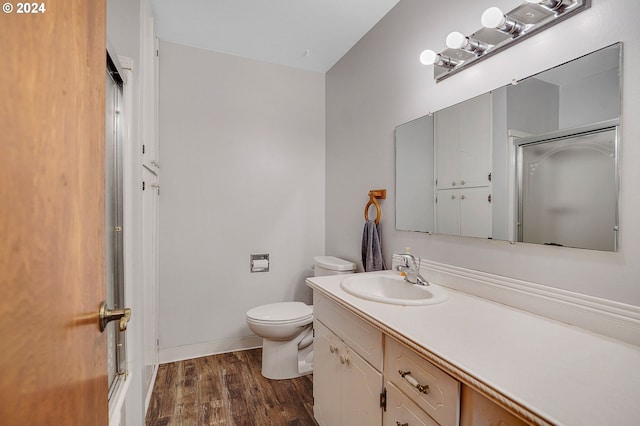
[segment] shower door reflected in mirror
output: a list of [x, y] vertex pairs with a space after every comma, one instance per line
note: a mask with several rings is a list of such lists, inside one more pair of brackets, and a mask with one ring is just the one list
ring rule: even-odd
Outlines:
[[616, 250], [617, 232], [617, 175], [616, 171], [617, 145], [617, 126], [589, 131], [576, 131], [568, 135], [528, 138], [519, 142], [518, 159], [519, 197], [518, 216], [518, 241], [541, 244], [611, 251]]

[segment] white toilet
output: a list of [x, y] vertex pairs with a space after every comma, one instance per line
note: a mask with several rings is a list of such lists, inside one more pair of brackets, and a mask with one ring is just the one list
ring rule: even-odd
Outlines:
[[[313, 307], [301, 302], [282, 302], [263, 305], [250, 309], [246, 315], [248, 325], [252, 332], [263, 338], [262, 365], [262, 375], [269, 379], [288, 379], [312, 373], [313, 367]], [[316, 256], [314, 260], [314, 276], [349, 274], [355, 272], [355, 264], [332, 256]]]

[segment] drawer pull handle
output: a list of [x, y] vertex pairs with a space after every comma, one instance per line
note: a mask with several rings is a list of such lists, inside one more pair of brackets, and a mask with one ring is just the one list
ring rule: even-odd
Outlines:
[[409, 426], [408, 423], [401, 423], [398, 421], [396, 421], [396, 425], [399, 426]]
[[410, 385], [414, 387], [420, 392], [424, 394], [429, 394], [430, 390], [429, 389], [429, 385], [423, 385], [419, 384], [417, 380], [411, 376], [411, 372], [409, 371], [398, 370], [398, 371], [402, 378], [404, 378]]

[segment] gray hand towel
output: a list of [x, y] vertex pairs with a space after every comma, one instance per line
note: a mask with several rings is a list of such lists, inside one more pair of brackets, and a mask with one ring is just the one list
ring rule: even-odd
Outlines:
[[385, 269], [385, 267], [381, 249], [381, 241], [378, 227], [373, 220], [366, 220], [364, 228], [362, 242], [362, 262], [365, 272], [374, 271], [380, 271]]

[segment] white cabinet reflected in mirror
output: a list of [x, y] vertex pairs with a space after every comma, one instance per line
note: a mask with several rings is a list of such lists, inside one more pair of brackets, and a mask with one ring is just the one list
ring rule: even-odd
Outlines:
[[620, 109], [622, 44], [618, 43], [536, 75], [402, 125], [396, 127], [396, 229], [401, 230], [476, 237], [612, 251], [617, 250], [618, 142]]

